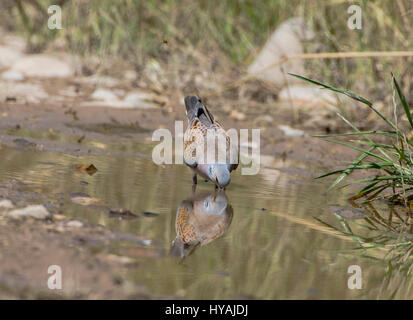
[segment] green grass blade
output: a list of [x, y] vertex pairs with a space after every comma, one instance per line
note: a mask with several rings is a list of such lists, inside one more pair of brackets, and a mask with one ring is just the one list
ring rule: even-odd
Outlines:
[[290, 75], [305, 81], [315, 84], [330, 90], [336, 92], [343, 94], [353, 99], [363, 103], [369, 106], [370, 107], [372, 107], [372, 103], [366, 99], [353, 93], [349, 91], [342, 90], [328, 85], [322, 83], [305, 77], [291, 73], [289, 73]]
[[376, 158], [386, 162], [388, 161], [388, 159], [364, 149], [347, 143], [340, 141], [327, 139], [326, 141], [346, 146], [350, 148], [361, 152], [367, 155], [369, 155]]
[[[348, 168], [332, 183], [326, 191], [327, 192], [331, 190], [333, 188], [339, 183], [354, 170]], [[367, 154], [363, 153], [365, 154], [361, 154], [353, 163], [353, 165], [359, 165], [367, 156]], [[370, 152], [374, 150], [376, 148], [372, 147], [367, 150]]]
[[413, 129], [413, 122], [410, 110], [408, 106], [405, 98], [402, 92], [398, 83], [393, 74], [392, 75], [392, 80], [395, 87], [398, 95], [403, 107], [404, 111], [411, 126]]
[[343, 136], [362, 135], [378, 134], [383, 135], [392, 136], [397, 133], [394, 131], [389, 131], [391, 130], [385, 131], [375, 130], [372, 130], [368, 131], [364, 131], [350, 132], [344, 133], [330, 134], [326, 134], [312, 135], [310, 136], [315, 137], [321, 138], [328, 137]]

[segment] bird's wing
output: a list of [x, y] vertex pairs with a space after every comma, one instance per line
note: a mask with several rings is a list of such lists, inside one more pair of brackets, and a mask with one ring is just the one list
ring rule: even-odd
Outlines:
[[[196, 155], [196, 149], [200, 147], [203, 143], [204, 151], [204, 158], [207, 154], [206, 144], [207, 138], [207, 132], [218, 138], [222, 136], [226, 142], [226, 163], [228, 163], [230, 172], [238, 167], [239, 158], [238, 145], [237, 143], [231, 143], [230, 138], [222, 127], [214, 118], [207, 108], [197, 96], [189, 96], [185, 98], [186, 111], [189, 125], [185, 133], [184, 140], [184, 162], [190, 167], [195, 168], [201, 162], [199, 157], [203, 155]], [[229, 156], [232, 154], [236, 155], [237, 159], [234, 164], [234, 160]]]
[[[238, 166], [239, 162], [239, 153], [237, 140], [233, 142], [235, 143], [231, 143], [231, 139], [230, 137], [220, 124], [216, 121], [215, 121], [213, 125], [216, 129], [218, 135], [221, 135], [225, 136], [226, 142], [226, 162], [230, 165], [229, 170], [231, 171], [235, 170]], [[235, 155], [236, 157], [236, 163], [233, 162], [235, 161], [231, 161], [231, 153]]]
[[206, 136], [206, 132], [207, 128], [206, 126], [202, 124], [199, 118], [195, 117], [189, 125], [184, 135], [184, 163], [193, 168], [197, 167], [198, 163], [200, 162], [196, 153], [196, 149], [201, 146], [204, 142]]

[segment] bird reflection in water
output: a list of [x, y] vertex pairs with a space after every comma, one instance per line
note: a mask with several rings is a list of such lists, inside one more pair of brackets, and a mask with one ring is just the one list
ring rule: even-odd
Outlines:
[[230, 204], [224, 190], [216, 190], [211, 193], [203, 193], [195, 194], [194, 191], [190, 198], [181, 202], [177, 211], [175, 224], [176, 228], [176, 239], [172, 242], [171, 254], [183, 258], [188, 256], [201, 246], [205, 245], [222, 236], [228, 229], [231, 223], [233, 215], [233, 210]]

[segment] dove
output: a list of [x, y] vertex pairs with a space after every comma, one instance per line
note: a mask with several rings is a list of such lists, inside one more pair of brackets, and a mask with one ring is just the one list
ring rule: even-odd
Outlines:
[[224, 190], [215, 190], [211, 193], [201, 193], [197, 194], [193, 193], [188, 199], [181, 202], [177, 210], [175, 223], [176, 231], [176, 237], [171, 246], [171, 254], [183, 258], [190, 255], [199, 247], [207, 244], [223, 235], [228, 229], [232, 221], [233, 213], [232, 205], [228, 204], [228, 199]]
[[[230, 173], [238, 167], [239, 154], [238, 147], [238, 141], [231, 143], [231, 138], [223, 128], [214, 118], [207, 108], [197, 96], [186, 96], [185, 101], [186, 113], [188, 121], [188, 126], [184, 135], [184, 163], [193, 170], [193, 184], [197, 185], [197, 175], [199, 175], [215, 184], [216, 188], [223, 189], [229, 184], [231, 179]], [[208, 150], [208, 139], [216, 140], [213, 150]], [[208, 152], [212, 152], [214, 156], [211, 161], [208, 157]], [[224, 159], [220, 161], [220, 154], [224, 155]]]

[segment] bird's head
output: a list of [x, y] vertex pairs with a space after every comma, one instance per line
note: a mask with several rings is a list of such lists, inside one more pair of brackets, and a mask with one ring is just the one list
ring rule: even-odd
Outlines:
[[230, 182], [230, 172], [227, 164], [223, 163], [213, 163], [215, 164], [210, 164], [208, 168], [208, 175], [211, 181], [213, 181], [218, 187], [223, 188], [227, 186]]
[[[213, 215], [220, 215], [225, 214], [228, 206], [228, 200], [226, 196], [225, 191], [221, 190], [214, 192], [206, 197], [205, 197], [200, 200], [201, 204], [202, 212], [205, 212], [206, 214]], [[194, 208], [198, 208], [197, 203], [196, 203]]]

